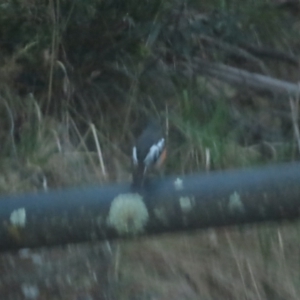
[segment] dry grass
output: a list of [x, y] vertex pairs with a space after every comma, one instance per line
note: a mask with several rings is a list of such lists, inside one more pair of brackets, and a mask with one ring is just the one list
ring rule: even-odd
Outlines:
[[[248, 228], [231, 228], [205, 231], [124, 242], [117, 242], [110, 245], [111, 249], [98, 259], [98, 253], [106, 248], [106, 244], [70, 246], [67, 251], [59, 249], [30, 251], [29, 258], [24, 259], [18, 255], [5, 255], [0, 258], [0, 263], [6, 268], [0, 279], [0, 291], [12, 300], [24, 296], [24, 286], [33, 288], [38, 291], [40, 299], [79, 299], [84, 296], [93, 299], [232, 299], [298, 299], [300, 273], [297, 267], [300, 261], [299, 247], [299, 224], [294, 224], [252, 226]], [[16, 144], [9, 143], [15, 136], [12, 130], [7, 144], [16, 146], [16, 157], [2, 159], [2, 170], [6, 170], [0, 177], [0, 186], [2, 193], [13, 193], [95, 183], [104, 184], [108, 181], [130, 181], [129, 158], [125, 150], [119, 147], [119, 140], [124, 141], [123, 132], [109, 130], [107, 124], [100, 127], [91, 124], [82, 134], [74, 119], [67, 115], [60, 122], [52, 118], [43, 116], [37, 105], [33, 105], [27, 112], [36, 123], [25, 122], [19, 131], [20, 139]], [[181, 107], [174, 110], [170, 122], [170, 132], [169, 141], [173, 150], [170, 154], [168, 168], [185, 172], [197, 169], [225, 168], [248, 165], [256, 161], [262, 161], [265, 156], [276, 159], [282, 145], [266, 143], [262, 152], [260, 145], [241, 146], [233, 139], [221, 139], [218, 131], [223, 123], [223, 108], [202, 127], [188, 119], [174, 117], [176, 112], [179, 116], [193, 108]], [[43, 256], [42, 263], [36, 263], [36, 257]], [[96, 247], [97, 251], [88, 251], [89, 247]], [[57, 279], [58, 275], [62, 270], [66, 273]], [[104, 288], [101, 283], [104, 279], [107, 283]], [[21, 287], [17, 293], [14, 286]], [[28, 268], [28, 259], [33, 266]], [[13, 107], [11, 102], [7, 101], [9, 107]], [[52, 288], [46, 285], [47, 279]], [[109, 258], [110, 265], [105, 264]]]
[[[96, 299], [105, 299], [104, 295], [109, 293], [108, 299], [230, 299], [298, 299], [300, 273], [297, 267], [300, 261], [299, 248], [299, 224], [267, 225], [236, 228], [228, 228], [173, 235], [123, 242], [114, 242], [108, 249], [106, 244], [70, 246], [67, 250], [58, 249], [29, 251], [28, 257], [24, 259], [22, 255], [5, 255], [0, 258], [0, 264], [5, 265], [5, 271], [0, 277], [0, 283], [6, 283], [0, 289], [8, 298], [15, 299], [24, 294], [24, 287], [33, 287], [39, 291], [40, 299], [77, 299], [78, 295], [87, 295]], [[108, 180], [130, 180], [126, 155], [102, 138], [101, 131], [89, 128], [84, 134], [80, 134], [74, 120], [70, 119], [66, 122], [57, 122], [39, 115], [38, 129], [33, 139], [37, 139], [36, 147], [25, 147], [22, 143], [17, 146], [16, 168], [11, 159], [2, 160], [3, 172], [0, 182], [2, 192], [7, 193], [47, 189], [92, 183], [104, 183]], [[225, 147], [231, 157], [236, 157], [236, 150], [241, 158], [248, 162], [251, 149], [230, 143]], [[93, 144], [96, 136], [101, 139], [101, 154], [108, 178], [104, 176], [96, 146], [94, 151], [89, 150], [88, 139], [89, 135]], [[46, 279], [61, 292], [56, 292], [45, 284]], [[98, 253], [107, 248], [105, 255], [98, 259]], [[57, 276], [63, 269], [65, 273], [57, 282]], [[105, 289], [100, 283], [104, 277], [107, 282]], [[20, 286], [20, 292], [12, 291], [15, 285]], [[36, 263], [37, 257], [42, 257], [42, 262]], [[229, 166], [232, 162], [225, 154]], [[88, 251], [91, 246], [98, 251]], [[109, 259], [109, 267], [104, 263]], [[27, 163], [18, 164], [21, 160]], [[29, 261], [32, 267], [28, 267]], [[98, 295], [93, 294], [97, 290]]]
[[[299, 275], [297, 268], [300, 259], [297, 243], [299, 228], [298, 224], [287, 224], [282, 226], [276, 225], [265, 225], [239, 229], [232, 228], [197, 232], [188, 234], [168, 236], [120, 244], [120, 262], [117, 272], [117, 278], [121, 285], [124, 281], [128, 284], [120, 290], [119, 299], [131, 299], [137, 295], [143, 295], [138, 299], [148, 299], [145, 295], [156, 295], [158, 299], [298, 299], [300, 290], [298, 285]], [[261, 239], [269, 245], [262, 244]]]
[[[26, 259], [19, 255], [5, 255], [0, 257], [0, 265], [5, 266], [5, 271], [0, 277], [0, 291], [10, 299], [18, 299], [24, 295], [24, 286], [38, 291], [40, 299], [77, 299], [83, 295], [92, 299], [222, 299], [298, 299], [300, 273], [297, 267], [300, 261], [299, 248], [299, 224], [270, 225], [266, 225], [238, 228], [228, 228], [173, 235], [108, 244], [69, 246], [67, 250], [58, 249], [30, 251]], [[3, 174], [0, 178], [0, 185], [3, 193], [12, 193], [94, 183], [104, 184], [108, 181], [130, 181], [129, 161], [128, 157], [103, 137], [103, 131], [89, 128], [84, 134], [80, 134], [74, 120], [66, 118], [68, 122], [56, 122], [39, 114], [37, 130], [32, 138], [36, 147], [28, 146], [28, 141], [17, 145], [17, 160], [6, 159], [2, 160]], [[255, 151], [249, 147], [241, 147], [232, 142], [226, 145], [224, 155], [229, 167], [233, 162], [237, 150], [241, 160], [249, 161]], [[89, 150], [89, 138], [94, 145], [96, 137], [100, 140], [101, 150]], [[105, 254], [98, 258], [98, 254], [107, 248]], [[20, 286], [19, 292], [14, 291], [13, 286]], [[106, 169], [107, 177], [103, 173], [102, 162]], [[36, 262], [37, 257], [43, 257], [42, 262]], [[63, 269], [65, 274], [56, 279]], [[107, 283], [104, 288], [101, 283], [104, 279]], [[97, 251], [88, 251], [90, 247], [97, 249]], [[51, 288], [45, 283], [48, 279]], [[210, 155], [217, 155], [219, 150]], [[186, 171], [186, 166], [179, 166]], [[28, 267], [29, 261], [32, 267]], [[13, 162], [17, 164], [15, 168]]]

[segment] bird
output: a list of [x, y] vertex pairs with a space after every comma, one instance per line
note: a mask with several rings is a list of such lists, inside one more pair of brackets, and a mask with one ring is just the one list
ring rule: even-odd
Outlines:
[[159, 169], [162, 165], [166, 158], [167, 153], [166, 148], [166, 140], [161, 126], [158, 120], [153, 120], [153, 119], [149, 121], [147, 126], [141, 134], [137, 139], [135, 144], [132, 149], [133, 175], [133, 187], [142, 187], [147, 173], [152, 169]]

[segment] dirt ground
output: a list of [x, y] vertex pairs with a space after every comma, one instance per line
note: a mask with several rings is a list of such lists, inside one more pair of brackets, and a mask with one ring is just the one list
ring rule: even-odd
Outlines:
[[1, 299], [12, 300], [23, 299], [44, 300], [78, 300], [129, 299], [163, 300], [168, 299], [260, 299], [299, 299], [300, 292], [299, 277], [300, 256], [299, 245], [299, 224], [293, 224], [248, 226], [239, 228], [227, 228], [215, 230], [199, 231], [188, 234], [175, 234], [143, 239], [90, 244], [72, 245], [47, 249], [23, 249], [15, 253], [3, 253], [0, 257], [0, 289]]

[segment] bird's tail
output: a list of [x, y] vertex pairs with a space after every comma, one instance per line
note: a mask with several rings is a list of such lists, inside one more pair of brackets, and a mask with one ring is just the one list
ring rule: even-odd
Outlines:
[[137, 189], [141, 188], [144, 184], [145, 178], [145, 170], [144, 166], [139, 166], [133, 169], [132, 187], [136, 189]]

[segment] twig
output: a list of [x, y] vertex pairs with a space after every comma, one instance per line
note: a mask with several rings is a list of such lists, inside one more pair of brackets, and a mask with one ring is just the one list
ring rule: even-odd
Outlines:
[[15, 157], [17, 157], [17, 153], [15, 141], [14, 134], [15, 136], [15, 125], [13, 115], [11, 110], [6, 100], [3, 101], [3, 102], [7, 110], [10, 121], [10, 133], [12, 144], [13, 155], [14, 153]]
[[52, 131], [54, 136], [54, 138], [56, 142], [57, 148], [59, 153], [62, 153], [62, 147], [57, 131], [53, 129]]
[[120, 261], [121, 253], [120, 244], [117, 244], [116, 254], [115, 256], [114, 273], [114, 278], [117, 283], [119, 279], [120, 265]]
[[81, 146], [85, 152], [90, 163], [96, 174], [98, 174], [98, 170], [99, 171], [97, 167], [95, 167], [94, 159], [91, 154], [86, 144], [86, 139], [91, 130], [91, 128], [88, 128], [88, 129], [83, 136], [81, 134], [75, 123], [75, 122], [72, 117], [69, 116], [70, 122], [78, 137], [80, 141], [76, 148], [76, 149], [79, 153]]
[[210, 171], [211, 162], [210, 149], [206, 147], [205, 150], [205, 165], [206, 171]]
[[251, 278], [252, 279], [256, 294], [257, 294], [257, 299], [261, 300], [262, 298], [259, 291], [254, 275], [252, 271], [251, 265], [250, 264], [248, 260], [247, 263], [247, 264]]
[[299, 102], [300, 97], [298, 96], [294, 99], [291, 97], [289, 97], [289, 101], [291, 109], [291, 115], [294, 131], [295, 137], [297, 142], [299, 154], [300, 154], [300, 135], [298, 123]]
[[[46, 112], [47, 114], [50, 107], [50, 106], [52, 95], [53, 83], [53, 79], [55, 62], [57, 54], [58, 42], [58, 28], [59, 8], [59, 1], [57, 4], [57, 10], [55, 13], [55, 4], [53, 0], [50, 0], [50, 11], [52, 22], [53, 27], [52, 28], [51, 49], [50, 64], [49, 80], [48, 87], [47, 104], [46, 108]], [[56, 15], [57, 12], [57, 17]]]
[[233, 244], [230, 236], [228, 232], [229, 231], [225, 231], [225, 234], [229, 245], [234, 259], [236, 263], [238, 271], [240, 274], [243, 287], [244, 291], [248, 290], [246, 288], [245, 277], [244, 279], [242, 268], [238, 258], [234, 249], [234, 245]]
[[106, 178], [107, 178], [106, 168], [105, 167], [104, 163], [101, 149], [99, 141], [97, 136], [96, 129], [94, 124], [90, 124], [91, 129], [94, 137], [97, 149], [97, 153], [99, 158], [101, 168], [103, 176]]
[[165, 133], [166, 139], [168, 142], [169, 134], [169, 111], [167, 103], [165, 106], [166, 115], [165, 122]]

